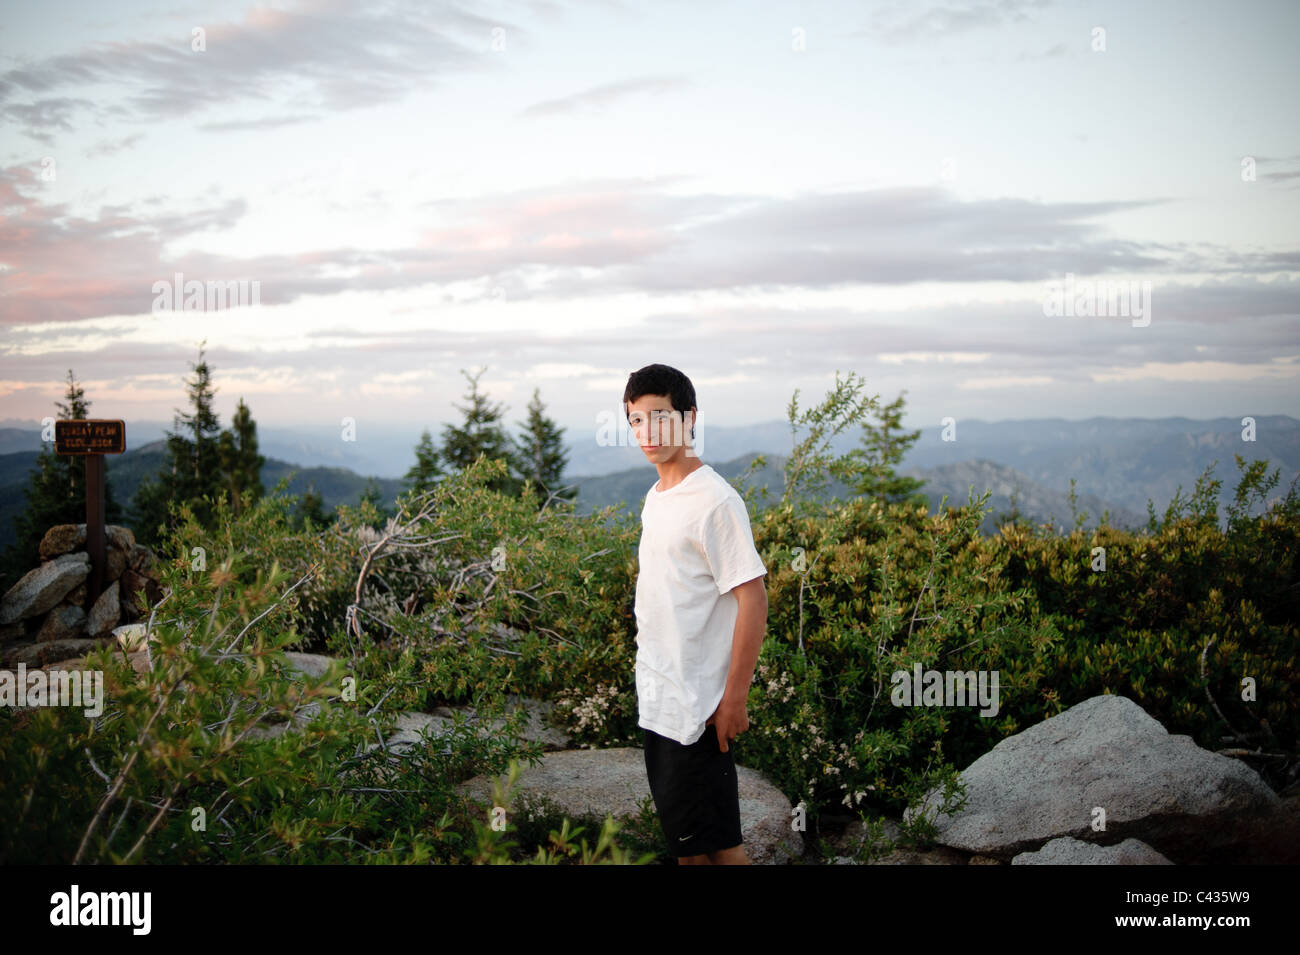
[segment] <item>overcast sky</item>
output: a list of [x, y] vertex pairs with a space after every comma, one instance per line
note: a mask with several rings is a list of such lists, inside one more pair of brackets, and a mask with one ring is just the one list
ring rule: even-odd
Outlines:
[[[204, 338], [225, 426], [240, 395], [263, 424], [322, 423], [344, 417], [433, 427], [452, 418], [466, 386], [459, 370], [487, 366], [482, 386], [520, 420], [534, 386], [574, 441], [618, 404], [628, 373], [651, 361], [676, 365], [695, 381], [701, 421], [733, 425], [783, 417], [792, 392], [820, 398], [839, 371], [857, 371], [885, 401], [906, 389], [909, 427], [937, 427], [940, 418], [1300, 416], [1300, 4], [1292, 2], [714, 2], [695, 0], [475, 3], [210, 2], [3, 0], [0, 38], [0, 418], [38, 420], [53, 413], [70, 366], [84, 384], [96, 417], [170, 419]], [[1072, 273], [1077, 288], [1150, 290], [1145, 323], [1123, 315], [1053, 315], [1044, 301]], [[181, 273], [185, 282], [256, 281], [260, 305], [192, 311], [159, 309], [157, 287]]]

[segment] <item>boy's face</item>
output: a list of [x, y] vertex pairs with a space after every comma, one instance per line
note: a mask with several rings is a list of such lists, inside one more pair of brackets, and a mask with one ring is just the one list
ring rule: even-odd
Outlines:
[[629, 424], [640, 447], [652, 463], [666, 462], [682, 452], [690, 443], [689, 432], [694, 423], [695, 409], [691, 409], [685, 416], [673, 409], [671, 399], [663, 395], [644, 395], [636, 401], [626, 403]]

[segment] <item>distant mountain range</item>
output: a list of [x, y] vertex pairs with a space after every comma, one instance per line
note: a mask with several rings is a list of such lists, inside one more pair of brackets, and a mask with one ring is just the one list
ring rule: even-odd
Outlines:
[[[270, 490], [286, 475], [297, 472], [288, 484], [289, 494], [303, 495], [312, 485], [321, 497], [326, 512], [341, 503], [357, 504], [371, 479], [344, 468], [322, 467], [302, 467], [268, 457], [261, 471], [263, 487]], [[160, 440], [118, 455], [105, 455], [106, 475], [116, 500], [123, 505], [129, 502], [145, 479], [159, 473], [165, 461], [165, 442]], [[8, 548], [15, 539], [13, 520], [23, 507], [29, 472], [35, 469], [38, 455], [35, 451], [0, 454], [0, 548]], [[399, 480], [373, 477], [382, 499], [391, 501], [405, 488]]]
[[[927, 499], [931, 512], [936, 512], [946, 494], [948, 506], [955, 507], [967, 503], [973, 485], [977, 497], [987, 489], [993, 491], [985, 505], [987, 513], [980, 530], [985, 534], [995, 534], [1003, 517], [1015, 507], [1030, 521], [1072, 525], [1068, 494], [1043, 487], [1017, 471], [983, 459], [932, 468], [908, 468], [899, 472], [926, 482], [920, 493]], [[621, 503], [638, 515], [646, 493], [657, 480], [656, 472], [649, 465], [617, 474], [579, 479], [578, 511], [585, 513]], [[785, 455], [766, 455], [766, 465], [752, 474], [749, 482], [758, 489], [767, 489], [769, 502], [780, 497], [784, 484]], [[1084, 526], [1095, 527], [1108, 505], [1096, 496], [1077, 489], [1077, 508], [1088, 515]], [[723, 463], [712, 464], [714, 470], [735, 485], [757, 455], [751, 454]], [[1146, 514], [1109, 505], [1108, 521], [1111, 526], [1135, 528], [1146, 523]], [[833, 498], [849, 497], [848, 489], [834, 481], [828, 490]]]
[[[946, 493], [952, 506], [966, 501], [972, 484], [978, 494], [988, 487], [993, 508], [983, 530], [995, 531], [994, 518], [1016, 506], [1029, 520], [1070, 524], [1069, 481], [1075, 478], [1079, 509], [1089, 514], [1086, 526], [1093, 527], [1107, 508], [1111, 525], [1133, 527], [1145, 524], [1148, 498], [1161, 515], [1180, 485], [1186, 499], [1200, 474], [1215, 460], [1222, 513], [1238, 481], [1234, 453], [1249, 461], [1264, 457], [1282, 473], [1271, 498], [1280, 497], [1300, 473], [1300, 422], [1288, 416], [1268, 415], [1255, 418], [1255, 441], [1244, 441], [1242, 419], [1052, 419], [994, 422], [958, 421], [952, 440], [944, 441], [939, 425], [925, 428], [898, 471], [922, 480], [933, 510]], [[356, 441], [342, 441], [337, 428], [259, 429], [259, 446], [267, 461], [261, 477], [267, 489], [295, 470], [289, 492], [302, 495], [313, 484], [327, 507], [356, 502], [372, 479], [388, 501], [404, 488], [400, 476], [412, 465], [419, 430], [361, 426]], [[584, 512], [623, 502], [636, 514], [657, 476], [636, 445], [603, 446], [594, 427], [585, 441], [570, 441], [566, 483], [578, 486], [578, 508]], [[754, 481], [776, 498], [783, 486], [783, 465], [793, 445], [788, 422], [769, 422], [752, 427], [701, 427], [697, 435], [702, 459], [733, 481], [759, 452], [768, 455], [768, 466]], [[23, 493], [40, 445], [40, 431], [29, 427], [0, 427], [0, 547], [13, 541], [12, 519], [23, 507]], [[128, 452], [106, 457], [108, 476], [118, 501], [128, 501], [145, 477], [158, 472], [164, 460], [163, 423], [127, 422]], [[846, 434], [831, 445], [841, 453], [857, 444], [857, 436]]]

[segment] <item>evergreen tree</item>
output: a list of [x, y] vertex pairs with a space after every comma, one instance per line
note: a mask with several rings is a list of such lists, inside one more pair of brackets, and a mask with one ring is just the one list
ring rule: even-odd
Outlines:
[[245, 491], [251, 491], [252, 502], [256, 502], [265, 492], [259, 475], [266, 459], [258, 453], [256, 425], [241, 396], [230, 429], [222, 432], [219, 440], [218, 451], [224, 479], [234, 513], [239, 514], [242, 510], [242, 496]]
[[468, 406], [455, 406], [466, 416], [462, 428], [449, 425], [444, 428], [442, 457], [451, 468], [462, 470], [474, 462], [481, 453], [491, 459], [505, 459], [508, 467], [507, 474], [488, 483], [489, 488], [511, 495], [518, 495], [523, 485], [514, 475], [520, 470], [512, 440], [501, 425], [504, 409], [502, 405], [492, 403], [478, 389], [478, 381], [485, 369], [481, 369], [478, 374], [471, 376], [462, 370], [472, 388], [465, 398], [470, 402]]
[[298, 502], [296, 516], [299, 528], [305, 528], [309, 522], [314, 528], [321, 529], [327, 527], [333, 522], [334, 515], [325, 513], [321, 496], [312, 484]]
[[395, 509], [388, 507], [383, 499], [382, 492], [376, 480], [372, 477], [368, 479], [367, 484], [360, 498], [361, 503], [370, 502], [378, 512], [379, 518], [379, 526], [386, 522], [388, 518], [395, 515]]
[[[34, 470], [29, 470], [23, 510], [14, 518], [15, 540], [3, 557], [3, 577], [8, 586], [40, 563], [38, 545], [50, 527], [62, 524], [79, 524], [85, 522], [85, 459], [79, 455], [57, 455], [51, 443], [43, 442]], [[67, 377], [66, 402], [56, 402], [59, 420], [81, 420], [89, 417], [90, 402], [85, 397], [84, 390], [76, 381], [73, 371], [69, 368]], [[105, 471], [105, 523], [119, 523], [122, 517], [122, 508], [114, 498], [106, 466]]]
[[554, 421], [544, 415], [545, 407], [540, 400], [539, 389], [535, 388], [526, 420], [519, 423], [522, 431], [519, 441], [519, 454], [520, 478], [531, 479], [539, 493], [538, 504], [544, 503], [553, 491], [559, 499], [571, 501], [577, 497], [577, 487], [560, 488], [568, 457], [562, 442], [563, 429], [558, 428]]
[[420, 441], [415, 448], [416, 462], [403, 477], [409, 491], [419, 494], [431, 489], [445, 473], [438, 461], [439, 453], [433, 444], [431, 435], [427, 428], [422, 433]]
[[143, 482], [135, 497], [137, 535], [156, 548], [163, 542], [158, 532], [160, 525], [169, 528], [168, 508], [171, 502], [188, 503], [202, 526], [210, 526], [212, 519], [212, 506], [204, 497], [214, 500], [224, 491], [219, 440], [220, 424], [212, 408], [214, 394], [209, 367], [203, 357], [203, 347], [201, 343], [198, 363], [190, 366], [195, 375], [186, 385], [193, 413], [188, 414], [176, 409], [173, 425], [175, 430], [167, 432], [167, 455], [165, 464], [155, 479]]
[[901, 410], [905, 399], [901, 394], [895, 401], [881, 409], [878, 416], [880, 424], [877, 428], [865, 423], [861, 442], [863, 447], [855, 450], [852, 455], [866, 462], [869, 471], [855, 484], [856, 493], [893, 503], [925, 504], [926, 498], [918, 492], [925, 482], [896, 474], [894, 468], [920, 436], [921, 432], [901, 433]]
[[168, 505], [171, 498], [169, 489], [170, 481], [164, 483], [164, 477], [171, 478], [173, 474], [163, 470], [155, 478], [145, 478], [139, 485], [131, 503], [131, 525], [138, 541], [159, 552], [166, 528], [169, 524]]

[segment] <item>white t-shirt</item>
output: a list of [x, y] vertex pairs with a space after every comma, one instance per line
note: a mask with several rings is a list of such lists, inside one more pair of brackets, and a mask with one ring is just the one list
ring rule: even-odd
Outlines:
[[729, 670], [738, 603], [730, 589], [767, 573], [755, 546], [744, 501], [731, 485], [706, 464], [666, 491], [649, 490], [643, 507], [635, 607], [637, 627], [636, 677], [640, 726], [689, 746], [705, 733], [706, 723], [722, 699]]

